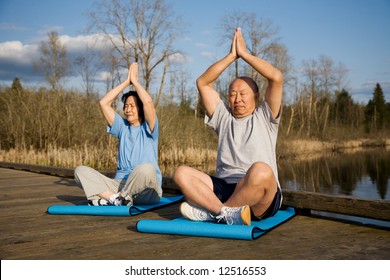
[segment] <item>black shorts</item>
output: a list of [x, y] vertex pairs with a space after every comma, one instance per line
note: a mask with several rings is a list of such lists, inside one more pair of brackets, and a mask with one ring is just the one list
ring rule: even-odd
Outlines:
[[[229, 184], [224, 180], [223, 179], [212, 176], [210, 176], [213, 184], [213, 191], [220, 201], [223, 203], [227, 201], [233, 193], [235, 189], [236, 185], [237, 184]], [[252, 210], [251, 209], [252, 219], [256, 221], [270, 217], [276, 214], [276, 212], [280, 209], [281, 203], [282, 195], [281, 191], [279, 187], [277, 187], [277, 191], [273, 200], [270, 206], [262, 216], [263, 217], [258, 217], [253, 214]]]

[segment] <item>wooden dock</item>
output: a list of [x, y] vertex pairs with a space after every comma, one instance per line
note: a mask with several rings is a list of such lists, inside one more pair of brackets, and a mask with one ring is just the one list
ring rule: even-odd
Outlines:
[[[135, 226], [139, 219], [171, 219], [179, 216], [178, 203], [133, 217], [118, 217], [63, 215], [50, 215], [46, 213], [48, 206], [56, 204], [80, 204], [86, 202], [83, 191], [74, 183], [72, 170], [5, 163], [0, 163], [0, 207], [1, 211], [0, 218], [1, 223], [0, 256], [2, 260], [26, 259], [49, 260], [104, 260], [151, 259], [158, 260], [223, 259], [306, 260], [351, 259], [355, 260], [366, 259], [379, 259], [388, 260], [390, 256], [390, 229], [381, 228], [305, 215], [298, 215], [258, 239], [251, 241], [153, 234], [137, 233]], [[306, 213], [310, 202], [313, 209], [321, 210], [343, 203], [348, 212], [357, 212], [361, 216], [375, 216], [375, 212], [380, 212], [383, 220], [390, 220], [390, 202], [372, 202], [361, 200], [339, 199], [333, 200], [328, 196], [320, 195], [313, 200], [308, 198], [311, 194], [303, 193], [296, 194], [286, 191], [284, 203], [298, 207], [302, 213]], [[176, 191], [167, 177], [164, 186], [166, 193]], [[320, 204], [325, 202], [325, 206], [319, 207], [313, 201]], [[362, 215], [361, 205], [367, 209]]]

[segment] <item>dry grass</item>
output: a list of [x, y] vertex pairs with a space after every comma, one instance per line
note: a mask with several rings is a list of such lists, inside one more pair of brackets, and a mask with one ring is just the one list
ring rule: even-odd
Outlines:
[[100, 169], [111, 169], [116, 167], [116, 154], [112, 152], [114, 149], [105, 149], [103, 150], [97, 147], [91, 146], [86, 146], [76, 149], [65, 149], [49, 146], [47, 150], [38, 151], [31, 148], [29, 149], [11, 149], [7, 151], [0, 150], [0, 161], [23, 163], [50, 166], [56, 166], [60, 167], [73, 168], [79, 165], [86, 165]]
[[[22, 149], [0, 150], [0, 161], [63, 167], [70, 168], [74, 168], [79, 165], [87, 165], [100, 170], [115, 170], [116, 166], [116, 151], [115, 142], [113, 142], [107, 147], [85, 146], [81, 148], [62, 149], [50, 145], [47, 150], [39, 151], [32, 149]], [[347, 152], [352, 152], [363, 149], [367, 147], [382, 146], [390, 147], [390, 139], [364, 139], [360, 140], [338, 141], [297, 140], [285, 141], [278, 146], [278, 157], [282, 159], [287, 159], [291, 158], [304, 160], [318, 157], [324, 155], [324, 153], [332, 153], [340, 151]], [[175, 168], [180, 165], [187, 165], [196, 167], [202, 171], [210, 173], [214, 172], [217, 154], [216, 150], [196, 147], [189, 147], [185, 148], [173, 146], [160, 150], [159, 163], [163, 174], [168, 176], [172, 175]]]
[[202, 165], [207, 163], [216, 161], [217, 155], [216, 150], [209, 149], [205, 149], [193, 147], [184, 148], [178, 147], [170, 147], [168, 151], [168, 149], [160, 151], [160, 157], [159, 159], [161, 163], [168, 164], [177, 164], [175, 163], [183, 164], [198, 165]]
[[390, 148], [390, 139], [384, 139], [380, 138], [378, 139], [369, 139], [349, 140], [337, 141], [339, 140], [329, 141], [306, 140], [304, 139], [285, 141], [278, 146], [278, 152], [279, 158], [288, 158], [303, 159], [316, 158], [323, 155], [324, 153], [345, 152], [355, 152], [364, 149], [368, 147], [385, 147]]
[[[74, 168], [79, 165], [86, 165], [103, 170], [115, 170], [117, 157], [116, 151], [116, 147], [103, 148], [92, 146], [85, 146], [81, 148], [65, 149], [50, 146], [47, 150], [38, 151], [33, 149], [22, 149], [0, 150], [0, 161], [42, 165], [49, 166], [53, 166], [70, 168]], [[173, 172], [170, 167], [184, 164], [192, 166], [208, 166], [216, 161], [216, 151], [209, 149], [204, 149], [191, 147], [187, 148], [181, 148], [171, 147], [160, 152], [160, 164], [169, 173]]]

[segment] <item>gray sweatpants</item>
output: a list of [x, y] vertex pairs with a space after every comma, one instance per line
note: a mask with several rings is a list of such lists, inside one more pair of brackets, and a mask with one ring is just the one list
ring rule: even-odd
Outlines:
[[91, 200], [100, 198], [98, 194], [106, 191], [110, 191], [114, 193], [120, 192], [122, 197], [134, 204], [153, 204], [158, 203], [162, 195], [162, 189], [157, 180], [156, 169], [151, 163], [145, 163], [136, 167], [130, 175], [127, 180], [118, 180], [112, 179], [104, 175], [92, 168], [85, 166], [78, 166], [74, 172], [74, 177], [76, 182], [84, 191], [87, 199]]

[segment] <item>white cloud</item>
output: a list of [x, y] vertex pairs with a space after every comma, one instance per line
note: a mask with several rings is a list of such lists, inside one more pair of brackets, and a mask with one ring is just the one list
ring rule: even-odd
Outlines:
[[[79, 35], [75, 37], [67, 36], [69, 35], [64, 35], [60, 36], [60, 40], [66, 47], [69, 53], [70, 52], [83, 52], [85, 51], [87, 47], [92, 48], [92, 46], [94, 50], [102, 50], [106, 49], [108, 42], [108, 41], [103, 35], [99, 34], [93, 34], [91, 35]], [[116, 39], [114, 40], [118, 40], [120, 39]]]
[[171, 55], [169, 59], [171, 63], [187, 63], [191, 61], [191, 57], [184, 54], [178, 53]]
[[202, 56], [207, 57], [211, 57], [214, 55], [210, 52], [205, 51], [200, 53], [201, 55]]
[[[14, 77], [19, 77], [22, 83], [28, 82], [41, 83], [45, 83], [42, 74], [33, 70], [33, 62], [38, 61], [40, 56], [39, 47], [42, 40], [47, 40], [47, 33], [45, 37], [38, 38], [31, 44], [27, 44], [20, 41], [12, 41], [0, 42], [0, 83], [11, 84]], [[76, 36], [60, 35], [58, 40], [65, 46], [70, 63], [74, 66], [75, 59], [79, 57], [86, 56], [87, 52], [94, 52], [93, 56], [96, 58], [95, 63], [102, 67], [102, 63], [98, 61], [106, 51], [108, 47], [111, 43], [104, 34], [93, 34], [91, 35], [80, 35]], [[180, 53], [171, 56], [170, 61], [173, 63], [189, 63], [193, 59], [188, 55]], [[110, 73], [103, 71], [99, 71], [94, 77], [96, 82], [105, 82], [110, 75]], [[74, 79], [78, 77], [79, 73], [75, 67], [72, 74]], [[113, 36], [112, 40], [120, 40], [120, 38]], [[123, 68], [124, 74], [122, 75], [127, 75], [127, 69]]]
[[204, 48], [208, 47], [208, 45], [204, 43], [197, 43], [194, 45], [198, 48]]
[[3, 61], [11, 62], [19, 64], [30, 64], [31, 60], [31, 57], [33, 57], [37, 55], [38, 51], [38, 49], [37, 45], [32, 45], [28, 44], [24, 45], [22, 42], [18, 41], [10, 41], [6, 42], [0, 43], [0, 62]]
[[[40, 56], [39, 45], [42, 40], [47, 40], [47, 37], [44, 37], [39, 40], [38, 39], [32, 44], [26, 44], [20, 41], [12, 41], [0, 42], [0, 81], [8, 83], [14, 79], [17, 75], [22, 80], [31, 80], [42, 79], [41, 74], [34, 71], [33, 66], [33, 62], [38, 60]], [[59, 40], [64, 44], [67, 50], [68, 57], [72, 63], [76, 57], [84, 55], [87, 50], [87, 46], [94, 49], [94, 51], [102, 51], [106, 48], [107, 41], [102, 35], [94, 34], [95, 35], [79, 36], [73, 37], [65, 35], [59, 36]]]
[[111, 73], [110, 73], [107, 71], [102, 71], [98, 72], [94, 78], [97, 82], [98, 81], [104, 82], [111, 78]]

